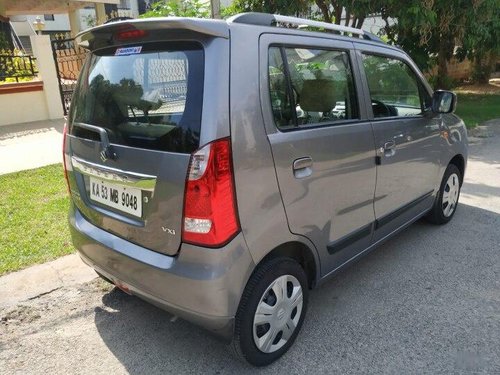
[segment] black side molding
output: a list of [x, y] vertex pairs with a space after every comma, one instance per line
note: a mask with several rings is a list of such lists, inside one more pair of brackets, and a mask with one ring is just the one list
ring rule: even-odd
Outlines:
[[422, 202], [433, 194], [433, 190], [429, 192], [394, 211], [371, 223], [327, 245], [328, 254], [334, 254], [359, 241], [371, 235], [373, 230], [376, 230], [392, 221], [410, 209]]
[[327, 249], [330, 255], [338, 252], [349, 246], [354, 243], [365, 238], [366, 237], [371, 236], [372, 231], [374, 223], [373, 222], [343, 237], [342, 238], [327, 245]]
[[434, 193], [431, 191], [416, 199], [394, 211], [393, 211], [386, 215], [375, 221], [375, 230], [376, 230], [389, 223], [410, 209], [422, 202]]

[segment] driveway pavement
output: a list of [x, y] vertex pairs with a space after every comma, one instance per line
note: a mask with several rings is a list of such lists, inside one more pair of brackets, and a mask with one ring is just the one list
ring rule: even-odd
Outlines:
[[[500, 374], [500, 120], [477, 133], [488, 138], [472, 138], [471, 153], [460, 205], [452, 222], [445, 226], [437, 227], [420, 221], [310, 294], [310, 304], [305, 323], [295, 345], [282, 359], [266, 368], [258, 370], [259, 374], [334, 373], [453, 374], [468, 373]], [[255, 373], [254, 369], [234, 359], [226, 346], [201, 329], [168, 314], [134, 297], [130, 297], [99, 280], [94, 280], [84, 284], [61, 287], [0, 310], [0, 373], [10, 374], [45, 373], [92, 374], [146, 374], [167, 373], [234, 374]]]
[[64, 123], [64, 119], [33, 122], [29, 123], [0, 126], [0, 175], [27, 169], [32, 169], [51, 164], [62, 162], [62, 135]]

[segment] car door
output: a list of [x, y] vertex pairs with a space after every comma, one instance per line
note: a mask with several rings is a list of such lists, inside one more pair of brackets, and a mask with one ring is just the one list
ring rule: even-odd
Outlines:
[[377, 155], [377, 179], [374, 206], [376, 220], [374, 242], [383, 238], [432, 206], [437, 186], [440, 162], [440, 130], [439, 117], [432, 113], [430, 90], [415, 66], [404, 54], [396, 51], [390, 52], [385, 47], [375, 48], [357, 43], [358, 56], [368, 101], [372, 103], [370, 107]]
[[361, 84], [354, 71], [352, 43], [318, 38], [266, 34], [260, 38], [261, 64], [263, 68], [261, 94], [264, 119], [274, 159], [276, 173], [282, 198], [291, 232], [308, 237], [315, 245], [320, 255], [323, 275], [341, 265], [370, 243], [374, 219], [373, 202], [376, 172], [374, 143], [371, 123], [367, 118], [359, 88]]

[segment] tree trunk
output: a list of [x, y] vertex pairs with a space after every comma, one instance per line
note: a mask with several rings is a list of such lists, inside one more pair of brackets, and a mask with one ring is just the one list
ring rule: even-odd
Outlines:
[[485, 53], [479, 53], [474, 57], [473, 64], [473, 70], [472, 77], [473, 81], [478, 83], [485, 84], [489, 84], [489, 79], [494, 67], [494, 63], [496, 60], [494, 51], [490, 51]]
[[366, 17], [361, 17], [359, 18], [358, 19], [356, 25], [355, 23], [355, 28], [361, 29], [363, 25], [365, 18]]
[[329, 11], [329, 7], [327, 3], [326, 4], [324, 0], [316, 0], [315, 2], [318, 7], [320, 10], [323, 16], [324, 21], [330, 23], [332, 22], [331, 16]]
[[447, 70], [448, 56], [448, 52], [447, 48], [449, 43], [445, 37], [441, 36], [439, 41], [438, 64], [438, 69], [437, 76], [436, 85], [435, 89], [449, 89], [448, 68]]
[[221, 18], [220, 11], [220, 0], [212, 0], [210, 1], [211, 5], [211, 14], [212, 18], [216, 19], [220, 19]]
[[350, 9], [348, 8], [346, 8], [346, 15], [345, 22], [345, 26], [349, 26], [349, 22], [351, 17]]
[[334, 5], [334, 10], [335, 24], [340, 25], [342, 12], [343, 7], [339, 5]]

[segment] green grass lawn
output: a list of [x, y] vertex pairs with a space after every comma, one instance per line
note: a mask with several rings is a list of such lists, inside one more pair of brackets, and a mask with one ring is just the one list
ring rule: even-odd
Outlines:
[[462, 118], [468, 128], [472, 128], [483, 122], [491, 119], [500, 118], [500, 95], [496, 94], [472, 94], [458, 93], [458, 99], [456, 113], [458, 116]]
[[45, 262], [74, 251], [70, 239], [67, 221], [67, 216], [69, 201], [62, 165], [58, 164], [32, 170], [24, 171], [0, 176], [0, 275], [21, 269], [33, 264]]

